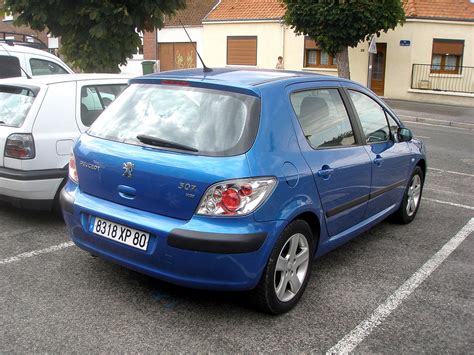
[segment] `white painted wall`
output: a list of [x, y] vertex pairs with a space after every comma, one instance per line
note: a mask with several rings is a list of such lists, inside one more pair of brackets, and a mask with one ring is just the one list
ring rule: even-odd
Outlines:
[[[385, 79], [385, 96], [390, 98], [460, 105], [474, 106], [474, 94], [448, 94], [440, 92], [414, 91], [410, 90], [412, 64], [431, 64], [433, 38], [458, 39], [463, 39], [465, 43], [463, 59], [463, 66], [474, 66], [474, 23], [438, 21], [408, 20], [404, 26], [400, 26], [381, 35], [376, 42], [387, 43], [387, 55]], [[227, 36], [257, 36], [257, 68], [275, 68], [277, 57], [283, 53], [285, 69], [309, 71], [327, 75], [337, 76], [337, 69], [328, 69], [304, 68], [304, 36], [297, 36], [291, 29], [276, 22], [229, 22], [210, 22], [204, 23], [204, 57], [208, 66], [215, 67], [221, 67], [226, 66]], [[357, 47], [349, 49], [351, 79], [367, 85], [368, 55], [368, 42], [361, 42]], [[400, 40], [410, 40], [412, 44], [408, 47], [400, 46]], [[436, 78], [432, 77], [434, 87]]]
[[283, 28], [278, 21], [266, 21], [264, 22], [225, 23], [209, 22], [204, 24], [204, 47], [206, 64], [211, 67], [223, 67], [227, 65], [227, 36], [257, 36], [257, 68], [275, 68], [278, 56], [283, 55]]

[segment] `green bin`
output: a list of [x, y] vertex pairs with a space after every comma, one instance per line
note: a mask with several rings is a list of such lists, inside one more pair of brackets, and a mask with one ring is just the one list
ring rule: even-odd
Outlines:
[[155, 61], [144, 61], [141, 63], [143, 71], [143, 75], [154, 73], [154, 69]]

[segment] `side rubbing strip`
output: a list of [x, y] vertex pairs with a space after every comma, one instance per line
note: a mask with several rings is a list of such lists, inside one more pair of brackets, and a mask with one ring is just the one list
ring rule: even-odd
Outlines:
[[401, 181], [395, 183], [380, 189], [370, 194], [370, 199], [377, 197], [389, 191], [401, 186], [405, 186], [405, 180], [401, 180]]
[[387, 186], [376, 191], [370, 194], [359, 197], [353, 200], [338, 206], [326, 212], [326, 216], [329, 218], [346, 210], [366, 202], [381, 195], [394, 189], [401, 186], [405, 186], [406, 182], [404, 179], [400, 181], [395, 183]]
[[365, 195], [343, 204], [336, 207], [332, 209], [327, 211], [326, 214], [327, 217], [331, 217], [344, 211], [351, 208], [368, 201], [370, 197], [369, 195]]

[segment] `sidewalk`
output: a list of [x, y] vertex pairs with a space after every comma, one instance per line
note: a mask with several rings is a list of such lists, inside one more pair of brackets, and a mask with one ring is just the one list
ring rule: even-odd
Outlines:
[[384, 101], [399, 115], [402, 120], [407, 121], [413, 121], [420, 122], [471, 129], [474, 129], [474, 107], [456, 106], [437, 104], [408, 101], [401, 100], [385, 99]]

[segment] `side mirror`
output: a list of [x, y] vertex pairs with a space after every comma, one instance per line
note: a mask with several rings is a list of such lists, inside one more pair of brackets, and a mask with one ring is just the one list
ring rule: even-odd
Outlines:
[[413, 136], [413, 134], [411, 130], [407, 128], [399, 128], [398, 131], [398, 137], [400, 142], [408, 142], [412, 140]]

